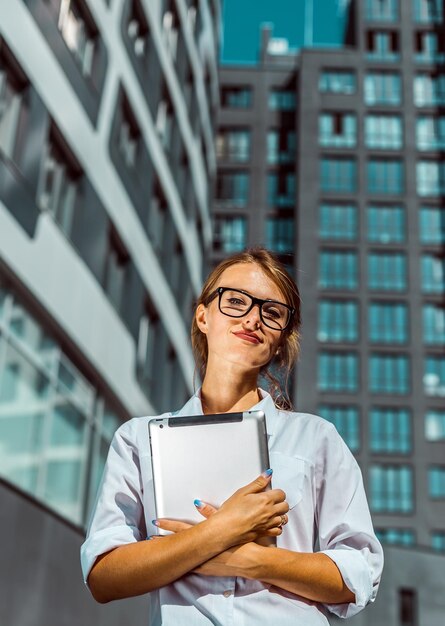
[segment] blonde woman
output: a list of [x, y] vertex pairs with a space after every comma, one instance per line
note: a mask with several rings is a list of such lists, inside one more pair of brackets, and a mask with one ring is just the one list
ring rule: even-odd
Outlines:
[[[255, 408], [265, 411], [274, 489], [264, 490], [272, 478], [269, 470], [233, 494], [217, 511], [205, 502], [195, 501], [203, 521], [193, 526], [173, 520], [153, 520], [153, 489], [147, 428], [149, 417], [132, 419], [118, 429], [111, 445], [98, 502], [82, 552], [84, 578], [98, 602], [150, 593], [149, 625], [242, 625], [319, 626], [329, 624], [326, 616], [329, 611], [341, 617], [351, 617], [375, 599], [383, 565], [382, 549], [374, 534], [360, 471], [354, 458], [332, 425], [318, 416], [293, 412], [279, 378], [286, 380], [297, 356], [300, 319], [300, 301], [297, 287], [282, 265], [266, 250], [259, 248], [239, 253], [222, 262], [209, 276], [198, 301], [192, 327], [192, 345], [203, 385], [175, 416], [242, 411]], [[260, 374], [269, 378], [271, 395], [257, 386]], [[154, 524], [173, 533], [150, 541], [155, 531]], [[260, 545], [264, 536], [276, 536], [276, 548]], [[269, 370], [272, 363], [279, 376], [273, 376]]]

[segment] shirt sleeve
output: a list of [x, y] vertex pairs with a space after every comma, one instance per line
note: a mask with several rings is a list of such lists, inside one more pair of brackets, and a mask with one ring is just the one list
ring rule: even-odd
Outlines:
[[317, 504], [317, 519], [319, 535], [320, 550], [335, 562], [347, 586], [355, 595], [355, 602], [343, 604], [325, 604], [330, 611], [341, 618], [348, 618], [358, 613], [370, 602], [375, 601], [383, 568], [383, 550], [374, 532], [360, 469], [355, 459], [333, 426], [329, 424], [321, 440], [322, 449], [319, 458], [317, 484], [318, 495]]
[[95, 507], [87, 533], [86, 539], [81, 548], [81, 565], [85, 583], [98, 556], [118, 546], [146, 539], [146, 532], [142, 499], [143, 492], [139, 456], [135, 442], [134, 424], [135, 420], [131, 420], [120, 427], [116, 432], [111, 443]]

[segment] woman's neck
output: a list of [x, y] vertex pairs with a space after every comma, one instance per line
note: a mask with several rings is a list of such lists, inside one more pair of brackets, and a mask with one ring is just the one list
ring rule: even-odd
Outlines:
[[203, 382], [201, 390], [201, 401], [204, 414], [234, 412], [247, 410], [259, 402], [261, 398], [257, 385], [257, 379], [238, 381], [235, 380], [229, 381], [214, 380], [206, 375]]

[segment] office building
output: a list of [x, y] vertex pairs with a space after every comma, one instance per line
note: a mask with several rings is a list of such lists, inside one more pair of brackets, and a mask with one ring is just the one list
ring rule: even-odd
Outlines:
[[113, 432], [120, 423], [134, 415], [154, 414], [180, 406], [193, 390], [194, 365], [188, 337], [193, 301], [200, 290], [205, 262], [211, 243], [210, 201], [215, 170], [214, 122], [218, 96], [217, 62], [221, 19], [218, 1], [214, 0], [10, 0], [0, 4], [0, 499], [2, 536], [8, 539], [1, 565], [0, 622], [9, 625], [31, 623], [52, 624], [132, 623], [127, 617], [140, 606], [143, 620], [145, 604], [135, 601], [129, 608], [97, 607], [82, 588], [78, 559], [78, 551]]
[[[346, 3], [345, 38], [339, 48], [304, 48], [298, 52], [287, 49], [286, 42], [272, 38], [270, 26], [263, 28], [259, 65], [221, 67], [221, 104], [217, 143], [219, 169], [214, 210], [215, 232], [215, 261], [233, 251], [258, 242], [276, 251], [294, 273], [302, 294], [303, 340], [293, 388], [294, 401], [299, 410], [320, 414], [334, 423], [361, 465], [377, 534], [385, 545], [393, 546], [387, 553], [386, 587], [381, 601], [355, 621], [361, 624], [440, 624], [443, 603], [445, 551], [445, 286], [444, 131], [445, 79], [444, 16], [442, 0], [371, 0]], [[405, 573], [416, 572], [410, 585]], [[404, 570], [398, 577], [396, 563]]]

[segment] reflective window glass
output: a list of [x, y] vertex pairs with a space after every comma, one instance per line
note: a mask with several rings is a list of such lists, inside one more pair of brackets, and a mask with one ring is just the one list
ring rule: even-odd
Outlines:
[[411, 385], [410, 380], [410, 360], [408, 356], [388, 354], [371, 354], [369, 360], [369, 391], [376, 394], [405, 395], [409, 393]]
[[346, 353], [324, 352], [318, 355], [318, 389], [321, 391], [344, 392], [356, 392], [358, 389], [359, 376], [358, 369], [359, 361], [356, 353]]
[[318, 326], [317, 339], [321, 342], [336, 342], [345, 343], [356, 342], [358, 339], [358, 306], [357, 302], [344, 300], [339, 301], [331, 300], [323, 300], [319, 302], [318, 313]]
[[371, 510], [375, 513], [410, 513], [413, 509], [413, 478], [412, 469], [407, 466], [397, 466], [373, 465], [370, 469], [370, 504]]
[[369, 315], [368, 319], [369, 325], [369, 340], [371, 343], [392, 344], [401, 344], [406, 343], [408, 336], [408, 312], [407, 305], [401, 303], [385, 302], [371, 302], [369, 309]]
[[404, 409], [380, 408], [372, 408], [370, 414], [370, 451], [377, 453], [406, 454], [411, 452], [412, 447], [411, 416], [408, 410]]
[[357, 407], [333, 405], [321, 405], [318, 410], [319, 415], [334, 424], [337, 430], [348, 446], [353, 452], [359, 451], [360, 445], [360, 432], [359, 413]]

